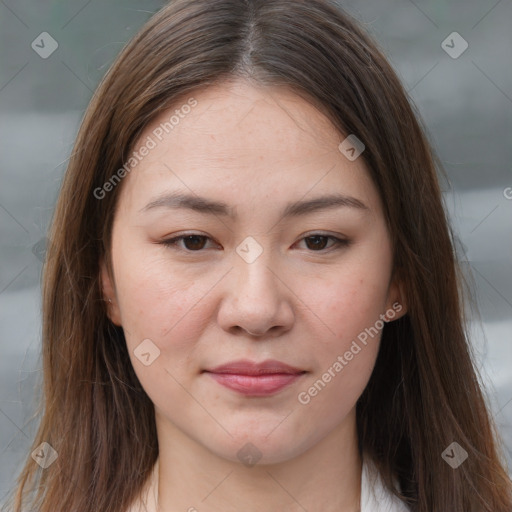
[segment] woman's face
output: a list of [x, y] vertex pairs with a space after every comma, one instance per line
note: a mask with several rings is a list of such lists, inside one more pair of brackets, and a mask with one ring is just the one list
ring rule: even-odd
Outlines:
[[103, 293], [112, 299], [109, 314], [113, 322], [123, 327], [131, 360], [140, 382], [155, 405], [158, 431], [183, 436], [229, 461], [248, 456], [266, 463], [290, 460], [331, 435], [354, 427], [355, 404], [369, 380], [376, 358], [384, 313], [394, 320], [405, 313], [397, 284], [391, 282], [392, 251], [380, 200], [362, 159], [349, 146], [337, 147], [344, 140], [322, 114], [292, 92], [275, 88], [258, 88], [236, 81], [208, 88], [187, 98], [154, 121], [140, 137], [129, 173], [123, 179], [112, 235], [112, 280], [102, 264]]

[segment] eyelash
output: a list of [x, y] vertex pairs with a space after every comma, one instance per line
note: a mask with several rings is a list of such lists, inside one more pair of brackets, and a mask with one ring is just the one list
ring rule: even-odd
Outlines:
[[[184, 248], [178, 246], [178, 242], [189, 237], [194, 237], [211, 239], [209, 236], [193, 233], [189, 233], [158, 242], [171, 249], [179, 250], [190, 253], [195, 253], [203, 252], [203, 249], [195, 250], [191, 250]], [[334, 245], [329, 248], [315, 251], [316, 250], [310, 250], [310, 252], [322, 253], [325, 252], [330, 252], [334, 250], [348, 247], [351, 243], [351, 240], [345, 239], [341, 239], [332, 235], [329, 235], [321, 233], [314, 233], [300, 239], [301, 241], [309, 238], [320, 237], [334, 240]]]

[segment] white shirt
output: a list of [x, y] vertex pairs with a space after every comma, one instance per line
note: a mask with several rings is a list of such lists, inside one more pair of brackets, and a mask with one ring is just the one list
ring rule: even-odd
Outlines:
[[361, 507], [360, 512], [410, 512], [410, 510], [404, 502], [387, 490], [376, 467], [370, 459], [363, 458], [363, 467], [361, 481]]
[[[376, 467], [370, 459], [363, 457], [362, 464], [361, 487], [361, 505], [360, 512], [410, 512], [410, 509], [399, 499], [387, 490], [378, 472]], [[157, 511], [156, 500], [158, 493], [158, 459], [157, 459], [151, 476], [148, 480], [149, 485], [145, 487], [144, 498], [146, 506], [140, 504], [138, 499], [126, 512], [153, 512]]]

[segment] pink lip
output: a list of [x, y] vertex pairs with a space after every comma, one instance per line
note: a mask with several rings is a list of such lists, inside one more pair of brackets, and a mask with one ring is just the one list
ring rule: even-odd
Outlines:
[[238, 360], [204, 371], [210, 374], [218, 383], [230, 389], [249, 396], [265, 396], [274, 394], [298, 379], [305, 371], [275, 360], [267, 360], [260, 363], [256, 363], [248, 360]]

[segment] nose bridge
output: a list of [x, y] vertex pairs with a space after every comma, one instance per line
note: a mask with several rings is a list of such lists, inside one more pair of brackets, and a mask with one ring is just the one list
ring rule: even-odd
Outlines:
[[269, 248], [264, 249], [262, 245], [257, 242], [249, 241], [244, 241], [237, 249], [237, 258], [235, 259], [236, 291], [237, 298], [241, 300], [245, 297], [252, 299], [257, 299], [261, 300], [265, 299], [265, 303], [260, 305], [262, 308], [265, 304], [269, 307], [278, 300], [279, 290], [278, 280], [275, 271], [270, 269], [276, 266], [276, 261]]
[[281, 327], [288, 326], [293, 319], [291, 305], [287, 303], [287, 296], [279, 275], [278, 266], [270, 250], [254, 239], [246, 240], [237, 247], [233, 260], [233, 268], [229, 282], [228, 288], [219, 312], [219, 321], [225, 329], [240, 327], [251, 334], [263, 334], [273, 327]]

